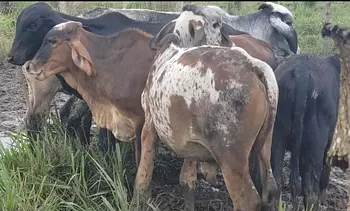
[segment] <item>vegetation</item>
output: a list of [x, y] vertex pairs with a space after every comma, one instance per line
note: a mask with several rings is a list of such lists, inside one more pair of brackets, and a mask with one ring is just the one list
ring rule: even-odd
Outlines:
[[134, 175], [135, 169], [133, 163], [126, 161], [131, 159], [126, 157], [131, 147], [127, 144], [121, 145], [117, 145], [116, 153], [108, 153], [104, 155], [97, 149], [96, 144], [92, 144], [89, 149], [84, 149], [72, 139], [65, 135], [55, 123], [55, 125], [46, 127], [43, 138], [39, 141], [33, 143], [33, 154], [28, 141], [23, 134], [18, 134], [13, 137], [14, 143], [13, 147], [8, 149], [0, 147], [0, 209], [8, 211], [47, 210], [122, 210], [129, 210], [128, 197], [128, 179], [124, 169], [128, 170], [128, 175]]
[[[14, 134], [14, 147], [9, 149], [0, 148], [0, 209], [9, 211], [46, 210], [128, 210], [130, 206], [127, 199], [132, 191], [130, 187], [134, 181], [135, 169], [130, 156], [130, 144], [118, 144], [116, 153], [101, 154], [96, 146], [96, 138], [88, 149], [83, 148], [73, 139], [64, 134], [58, 126], [54, 125], [46, 128], [42, 139], [34, 144], [34, 154], [30, 149], [27, 138], [22, 134]], [[323, 40], [320, 35], [320, 30], [323, 24], [324, 16], [324, 3], [319, 2], [314, 4], [302, 2], [278, 2], [289, 8], [295, 14], [295, 25], [298, 35], [301, 52], [323, 55]], [[0, 57], [4, 58], [8, 53], [15, 34], [15, 21], [22, 9], [35, 2], [10, 2], [11, 12], [4, 14], [0, 14]], [[109, 7], [144, 8], [173, 11], [178, 7], [173, 3], [141, 2], [77, 2], [72, 5], [72, 14], [77, 15], [97, 7]], [[262, 2], [244, 2], [240, 3], [216, 2], [196, 2], [200, 4], [214, 4], [227, 10], [232, 14], [240, 15], [255, 12]], [[332, 2], [331, 9], [331, 23], [348, 25], [350, 18], [347, 14], [350, 8], [350, 2]], [[287, 210], [281, 203], [278, 210]]]

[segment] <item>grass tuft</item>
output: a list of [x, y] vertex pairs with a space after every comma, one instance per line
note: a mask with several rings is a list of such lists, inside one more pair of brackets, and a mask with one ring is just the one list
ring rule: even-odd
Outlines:
[[123, 210], [129, 210], [130, 205], [128, 201], [129, 193], [125, 169], [132, 169], [131, 162], [127, 160], [127, 155], [130, 150], [130, 144], [117, 144], [115, 153], [108, 153], [104, 155], [98, 150], [97, 145], [93, 143], [89, 149], [82, 148], [76, 141], [65, 134], [55, 124], [44, 131], [44, 135], [41, 140], [33, 143], [33, 152], [31, 149], [28, 139], [25, 135], [21, 134], [13, 135], [13, 148], [6, 148], [0, 146], [0, 204], [0, 209], [9, 211], [28, 210]]

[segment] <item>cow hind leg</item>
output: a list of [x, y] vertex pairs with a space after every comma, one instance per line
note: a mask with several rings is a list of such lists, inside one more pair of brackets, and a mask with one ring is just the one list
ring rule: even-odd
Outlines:
[[244, 158], [235, 154], [231, 152], [227, 152], [218, 154], [219, 165], [222, 171], [225, 183], [232, 201], [235, 211], [257, 211], [261, 209], [261, 200], [259, 195], [253, 183], [249, 174], [248, 161], [248, 157]]
[[185, 211], [194, 211], [195, 206], [194, 203], [194, 196], [195, 186], [197, 178], [197, 171], [196, 166], [197, 162], [185, 159], [180, 173], [180, 185], [183, 193], [185, 205]]
[[[209, 151], [218, 164], [222, 171], [222, 172], [226, 186], [233, 204], [233, 209], [236, 211], [260, 211], [262, 205], [260, 196], [253, 183], [249, 171], [249, 153], [251, 150], [257, 134], [252, 131], [249, 135], [244, 138], [233, 141], [228, 145], [227, 144], [231, 137], [233, 136], [220, 134], [212, 134], [211, 139], [213, 141], [204, 142], [202, 143]], [[225, 139], [227, 141], [220, 141]]]
[[275, 179], [273, 175], [270, 161], [273, 130], [274, 124], [275, 116], [270, 109], [259, 132], [251, 152], [251, 156], [259, 156], [261, 187], [262, 188], [261, 192], [263, 204], [263, 210], [272, 210], [277, 207], [277, 187]]
[[283, 183], [283, 179], [282, 175], [283, 171], [282, 172], [283, 167], [283, 163], [285, 152], [285, 142], [287, 137], [284, 136], [282, 130], [277, 127], [279, 126], [275, 124], [275, 128], [273, 132], [273, 139], [271, 149], [271, 161], [270, 161], [272, 169], [276, 183], [277, 187], [277, 198], [281, 198], [280, 197], [282, 191]]
[[[300, 171], [302, 179], [302, 183], [304, 199], [304, 205], [306, 210], [310, 210], [312, 207], [312, 211], [316, 211], [319, 210], [319, 200], [321, 192], [320, 185], [322, 177], [329, 175], [326, 169], [324, 172], [324, 167], [323, 163], [325, 158], [324, 157], [324, 153], [326, 146], [326, 141], [327, 140], [323, 141], [325, 136], [323, 131], [319, 130], [319, 134], [316, 137], [308, 139], [302, 148], [303, 149], [302, 158], [302, 163]], [[308, 133], [315, 135], [315, 133], [311, 133], [312, 131]], [[318, 140], [317, 142], [310, 140]]]
[[327, 154], [333, 139], [336, 122], [336, 118], [335, 118], [333, 126], [330, 131], [328, 137], [328, 143], [324, 152], [324, 157], [322, 174], [320, 182], [320, 189], [321, 193], [323, 193], [325, 189], [326, 189], [329, 183], [329, 182], [331, 167], [327, 162], [326, 160], [327, 158]]
[[266, 210], [270, 211], [274, 210], [277, 206], [277, 187], [274, 176], [273, 175], [271, 166], [270, 161], [271, 148], [272, 136], [272, 131], [271, 131], [264, 145], [260, 154], [260, 171], [262, 183], [262, 192], [263, 210]]

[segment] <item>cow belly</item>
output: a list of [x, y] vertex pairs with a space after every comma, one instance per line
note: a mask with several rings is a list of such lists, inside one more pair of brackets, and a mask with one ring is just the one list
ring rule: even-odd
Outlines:
[[132, 142], [135, 138], [135, 134], [134, 125], [131, 119], [122, 114], [115, 106], [111, 105], [100, 105], [96, 108], [92, 109], [92, 114], [97, 126], [104, 128], [106, 128], [111, 131], [116, 138], [121, 141], [128, 142]]
[[200, 139], [182, 139], [184, 140], [178, 139], [177, 140], [170, 138], [171, 139], [164, 138], [166, 137], [159, 136], [161, 142], [165, 144], [167, 148], [172, 150], [174, 152], [179, 156], [186, 159], [207, 162], [214, 161], [214, 159], [208, 149], [204, 147], [204, 146], [199, 143], [203, 141]]

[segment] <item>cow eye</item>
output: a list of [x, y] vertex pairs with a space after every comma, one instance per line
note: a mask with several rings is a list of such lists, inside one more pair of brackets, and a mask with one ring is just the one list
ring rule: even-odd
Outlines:
[[214, 28], [218, 28], [220, 26], [219, 22], [215, 22], [213, 25]]
[[37, 30], [38, 26], [39, 26], [38, 21], [39, 23], [42, 19], [42, 17], [39, 18], [35, 21], [30, 24], [28, 28], [29, 31], [33, 31]]
[[51, 38], [52, 39], [47, 39], [47, 43], [50, 44], [55, 44], [57, 41], [56, 40]]
[[292, 22], [290, 21], [286, 21], [286, 24], [290, 26], [292, 26]]
[[36, 22], [32, 22], [34, 23], [31, 23], [29, 27], [28, 26], [27, 30], [32, 31], [36, 30], [38, 25]]

